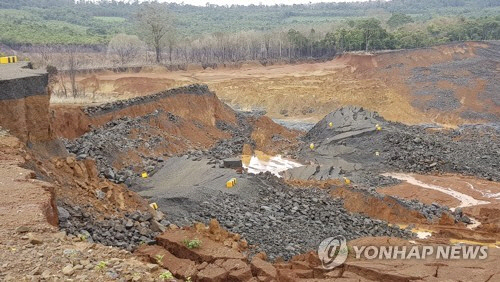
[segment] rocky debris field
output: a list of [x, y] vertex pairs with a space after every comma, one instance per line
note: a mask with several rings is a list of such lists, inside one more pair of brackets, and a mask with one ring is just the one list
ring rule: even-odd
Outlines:
[[[457, 173], [475, 176], [494, 181], [500, 181], [500, 132], [497, 127], [488, 125], [466, 126], [454, 130], [434, 129], [424, 126], [410, 126], [386, 121], [375, 113], [356, 107], [343, 107], [329, 114], [304, 136], [304, 145], [295, 156], [310, 165], [289, 171], [289, 178], [310, 178], [320, 180], [347, 177], [362, 185], [370, 187], [398, 183], [385, 177], [379, 176], [381, 172], [394, 171], [420, 173]], [[308, 147], [311, 143], [316, 147], [312, 150]]]
[[423, 127], [404, 127], [396, 131], [385, 133], [381, 142], [387, 144], [382, 151], [383, 164], [391, 167], [395, 170], [419, 173], [442, 172], [457, 173], [475, 176], [493, 181], [500, 181], [500, 132], [493, 127], [477, 126], [471, 126], [454, 130], [429, 133]]
[[[182, 118], [161, 110], [156, 110], [150, 114], [136, 118], [124, 117], [109, 122], [103, 126], [92, 130], [74, 140], [65, 140], [65, 145], [69, 152], [75, 154], [78, 159], [92, 158], [96, 160], [98, 170], [100, 175], [116, 183], [124, 183], [128, 186], [134, 185], [140, 176], [140, 172], [145, 171], [151, 175], [161, 169], [164, 159], [173, 155], [168, 153], [158, 156], [155, 151], [169, 146], [169, 141], [163, 136], [155, 133], [158, 129], [154, 125], [158, 120], [165, 119], [174, 123], [182, 123]], [[244, 144], [254, 144], [250, 137], [252, 130], [250, 119], [258, 117], [256, 113], [237, 113], [238, 126], [233, 126], [223, 121], [217, 121], [216, 125], [218, 129], [231, 134], [231, 138], [218, 141], [214, 146], [208, 149], [193, 149], [187, 150], [186, 154], [194, 159], [205, 157], [218, 161], [223, 159], [241, 154]], [[113, 165], [120, 160], [118, 155], [129, 151], [139, 152], [140, 161], [128, 162], [126, 166], [119, 169]]]
[[376, 220], [357, 214], [350, 213], [344, 209], [342, 201], [333, 199], [326, 190], [292, 188], [269, 173], [256, 176], [248, 176], [246, 184], [241, 184], [238, 191], [231, 189], [227, 192], [223, 191], [217, 191], [207, 188], [214, 184], [206, 182], [202, 185], [193, 187], [197, 192], [197, 198], [179, 198], [178, 194], [169, 199], [168, 190], [157, 194], [160, 209], [164, 206], [172, 206], [176, 198], [183, 202], [176, 207], [186, 211], [169, 214], [169, 220], [176, 224], [183, 225], [195, 221], [208, 223], [212, 218], [217, 219], [223, 227], [232, 232], [240, 234], [252, 245], [256, 246], [253, 252], [265, 251], [271, 259], [281, 258], [288, 259], [295, 255], [316, 249], [319, 243], [326, 238], [337, 235], [342, 235], [349, 239], [353, 239], [366, 236], [391, 236], [405, 238], [413, 237], [411, 231], [389, 226], [386, 222]]
[[132, 251], [142, 244], [155, 244], [155, 237], [165, 230], [169, 224], [162, 212], [156, 211], [154, 215], [148, 212], [142, 212], [138, 211], [131, 213], [126, 213], [124, 217], [106, 217], [99, 219], [88, 209], [81, 208], [78, 206], [59, 205], [58, 208], [60, 228], [68, 234], [80, 239], [83, 241], [99, 243], [108, 246], [119, 247], [128, 251]]
[[[167, 214], [167, 219], [141, 214], [128, 214], [123, 219], [111, 218], [97, 219], [71, 207], [61, 207], [71, 216], [61, 221], [61, 227], [70, 234], [107, 245], [133, 250], [139, 245], [153, 243], [154, 236], [171, 224], [190, 225], [197, 221], [206, 223], [215, 218], [228, 230], [241, 235], [253, 246], [252, 253], [263, 251], [273, 260], [281, 257], [288, 260], [295, 255], [316, 249], [319, 243], [327, 237], [342, 235], [349, 240], [369, 236], [384, 236], [411, 238], [415, 235], [409, 230], [402, 230], [383, 221], [348, 212], [344, 207], [342, 199], [333, 199], [326, 190], [292, 188], [271, 174], [236, 176], [243, 182], [229, 192], [222, 189], [225, 177], [235, 177], [221, 172], [221, 159], [241, 155], [245, 143], [254, 146], [252, 120], [259, 117], [254, 113], [237, 113], [238, 127], [222, 121], [215, 122], [218, 129], [229, 134], [231, 138], [220, 140], [210, 149], [192, 149], [177, 155], [185, 155], [190, 163], [166, 171], [162, 169], [166, 164], [165, 156], [141, 155], [139, 163], [117, 170], [113, 166], [116, 152], [169, 145], [167, 140], [151, 133], [151, 119], [165, 118], [174, 123], [183, 121], [178, 117], [158, 110], [148, 115], [136, 118], [121, 118], [94, 130], [73, 141], [66, 142], [66, 147], [80, 158], [95, 157], [100, 174], [119, 183], [124, 183], [135, 190], [145, 192], [150, 200], [158, 203]], [[432, 130], [424, 126], [408, 126], [386, 121], [377, 114], [358, 107], [343, 107], [331, 113], [318, 123], [303, 137], [301, 149], [294, 156], [307, 165], [286, 171], [285, 179], [350, 179], [371, 198], [380, 196], [372, 189], [379, 186], [400, 183], [397, 179], [380, 175], [384, 172], [397, 171], [422, 173], [453, 172], [473, 175], [493, 180], [500, 180], [498, 131], [492, 127], [466, 127], [455, 130]], [[448, 214], [458, 222], [470, 223], [470, 219], [458, 210], [453, 213], [446, 207], [435, 204], [430, 205], [395, 198], [405, 209], [417, 211], [431, 223]], [[140, 170], [149, 171], [156, 187], [150, 187], [137, 175]], [[195, 185], [189, 185], [192, 171], [203, 171]], [[156, 176], [158, 172], [165, 174], [185, 175], [186, 179], [166, 175]], [[174, 179], [181, 188], [170, 187]], [[471, 157], [479, 151], [481, 156]]]
[[48, 232], [43, 233], [31, 232], [18, 228], [18, 232], [0, 243], [0, 281], [24, 281], [155, 281], [159, 281], [159, 276], [167, 270], [155, 264], [145, 263], [124, 249], [113, 248], [89, 242], [81, 241], [80, 238], [66, 236], [65, 232], [54, 233]]
[[255, 142], [251, 139], [252, 129], [250, 119], [259, 117], [262, 113], [244, 112], [237, 112], [238, 125], [236, 127], [228, 124], [222, 121], [217, 121], [216, 126], [221, 130], [231, 134], [231, 138], [221, 140], [218, 142], [211, 148], [207, 151], [203, 152], [203, 155], [211, 159], [220, 160], [230, 157], [238, 156], [242, 153], [244, 144], [249, 144], [253, 146]]
[[[154, 134], [155, 130], [152, 130], [152, 121], [162, 118], [166, 118], [175, 123], [179, 118], [172, 114], [158, 110], [148, 115], [135, 118], [125, 117], [109, 122], [102, 127], [96, 128], [89, 132], [74, 140], [65, 140], [65, 145], [69, 152], [75, 154], [78, 159], [92, 158], [96, 160], [97, 167], [101, 177], [104, 177], [116, 183], [124, 183], [129, 184], [140, 174], [136, 171], [142, 171], [153, 172], [158, 168], [163, 160], [164, 156], [157, 156], [152, 153], [156, 149], [163, 146], [168, 146], [168, 142], [163, 136]], [[151, 151], [147, 154], [139, 152], [140, 162], [129, 163], [125, 168], [118, 169], [112, 165], [118, 160], [120, 153], [131, 151]]]

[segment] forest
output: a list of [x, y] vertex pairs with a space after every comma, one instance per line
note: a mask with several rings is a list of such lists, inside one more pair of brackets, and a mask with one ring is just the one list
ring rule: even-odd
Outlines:
[[[78, 47], [79, 51], [104, 53], [111, 57], [116, 65], [137, 64], [144, 62], [171, 64], [198, 63], [206, 64], [255, 60], [272, 60], [314, 58], [329, 58], [344, 51], [370, 51], [417, 48], [458, 41], [500, 39], [500, 0], [405, 0], [310, 4], [302, 5], [279, 5], [221, 6], [208, 3], [203, 7], [180, 4], [154, 3], [134, 1], [34, 0], [0, 0], [0, 50], [19, 50], [27, 52], [49, 53]], [[164, 33], [155, 40], [149, 32], [152, 27], [143, 25], [148, 20], [140, 15], [153, 6], [157, 13], [155, 21], [164, 26]]]

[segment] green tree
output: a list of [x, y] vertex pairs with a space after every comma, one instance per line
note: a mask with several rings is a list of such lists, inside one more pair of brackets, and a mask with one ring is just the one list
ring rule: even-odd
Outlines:
[[389, 19], [386, 24], [392, 28], [394, 28], [407, 24], [407, 23], [411, 23], [413, 22], [413, 18], [407, 15], [400, 13], [394, 13]]
[[372, 46], [376, 41], [377, 43], [381, 40], [388, 34], [381, 26], [381, 22], [378, 20], [373, 18], [369, 18], [371, 19], [362, 20], [357, 23], [357, 28], [362, 32], [364, 40], [365, 49], [366, 53], [371, 47], [373, 50]]

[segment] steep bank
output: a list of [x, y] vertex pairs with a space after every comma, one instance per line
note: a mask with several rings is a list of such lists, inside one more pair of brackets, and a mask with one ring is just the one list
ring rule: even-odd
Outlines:
[[208, 155], [218, 160], [241, 154], [245, 145], [250, 154], [254, 149], [272, 153], [288, 149], [297, 144], [298, 132], [286, 129], [258, 113], [240, 113], [233, 110], [218, 99], [214, 92], [210, 91], [206, 85], [191, 85], [185, 87], [177, 88], [151, 95], [113, 102], [96, 106], [77, 108], [59, 105], [53, 107], [53, 122], [56, 133], [63, 137], [79, 137], [66, 142], [67, 148], [80, 159], [95, 158], [101, 175], [118, 183], [126, 182], [129, 186], [134, 178], [144, 172], [154, 174], [166, 159], [172, 156], [192, 152]]
[[134, 118], [147, 115], [157, 110], [162, 110], [185, 119], [199, 122], [201, 125], [215, 127], [216, 120], [223, 120], [232, 124], [236, 124], [236, 116], [230, 109], [216, 98], [215, 93], [209, 91], [207, 86], [199, 85], [192, 85], [168, 90], [147, 96], [143, 96], [130, 99], [117, 101], [95, 106], [90, 106], [84, 107], [76, 106], [60, 105], [56, 104], [51, 106], [51, 120], [56, 136], [71, 139], [78, 137], [87, 132], [92, 128], [99, 127], [115, 119], [126, 117]]
[[4, 129], [8, 129], [10, 133], [19, 138], [22, 142], [33, 143], [47, 141], [53, 139], [53, 135], [50, 128], [48, 110], [50, 98], [50, 94], [47, 89], [48, 83], [48, 77], [47, 73], [43, 71], [30, 69], [26, 63], [16, 63], [14, 64], [0, 65], [0, 124]]

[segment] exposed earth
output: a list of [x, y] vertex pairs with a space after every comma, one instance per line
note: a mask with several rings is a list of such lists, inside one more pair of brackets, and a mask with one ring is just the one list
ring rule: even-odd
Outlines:
[[[385, 52], [374, 54], [346, 54], [333, 60], [320, 63], [306, 63], [263, 66], [258, 63], [252, 63], [204, 69], [192, 66], [185, 71], [170, 71], [160, 68], [147, 68], [134, 72], [119, 73], [107, 72], [86, 73], [78, 76], [78, 81], [88, 94], [89, 99], [98, 102], [126, 98], [153, 93], [174, 87], [196, 83], [205, 83], [225, 102], [239, 110], [264, 110], [273, 119], [300, 121], [315, 123], [336, 108], [346, 105], [355, 105], [377, 112], [388, 120], [412, 124], [437, 124], [454, 127], [464, 123], [498, 122], [500, 109], [498, 98], [498, 63], [500, 59], [500, 45], [497, 41], [456, 43], [422, 49]], [[65, 102], [54, 99], [55, 102]]]
[[[127, 73], [99, 72], [79, 75], [78, 81], [91, 96], [75, 101], [50, 95], [49, 89], [57, 91], [57, 85], [49, 85], [46, 73], [18, 67], [16, 75], [0, 81], [11, 88], [26, 82], [32, 85], [15, 95], [3, 88], [0, 104], [4, 109], [0, 126], [0, 224], [0, 281], [171, 281], [499, 281], [500, 239], [500, 135], [498, 91], [499, 42], [467, 42], [422, 49], [373, 54], [346, 54], [328, 62], [274, 66], [242, 65], [235, 69], [225, 67], [168, 72], [160, 68]], [[430, 258], [423, 260], [372, 260], [355, 258], [352, 247], [361, 245], [390, 246], [487, 246], [489, 256], [483, 260], [451, 260]], [[323, 268], [317, 252], [321, 242], [331, 236], [344, 236], [350, 249], [346, 263], [332, 270]]]

